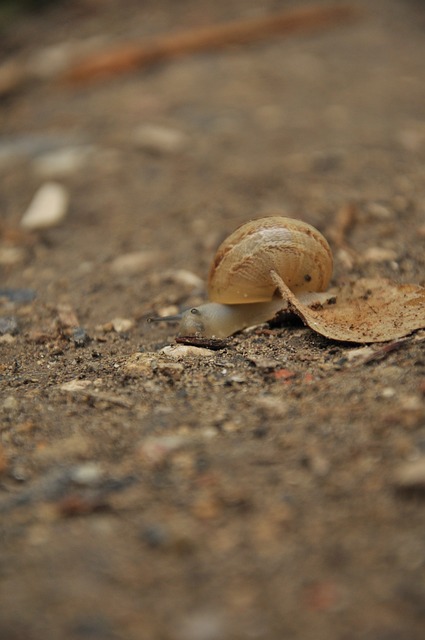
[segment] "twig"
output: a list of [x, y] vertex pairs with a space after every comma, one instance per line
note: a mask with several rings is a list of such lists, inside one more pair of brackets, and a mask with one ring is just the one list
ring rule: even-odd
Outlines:
[[322, 7], [312, 6], [258, 18], [237, 21], [227, 24], [201, 28], [153, 38], [142, 44], [124, 45], [112, 50], [92, 55], [74, 66], [65, 73], [64, 79], [73, 82], [83, 82], [127, 72], [186, 54], [217, 49], [230, 45], [246, 44], [265, 39], [275, 35], [321, 28], [341, 23], [353, 18], [359, 13], [350, 6], [332, 5]]

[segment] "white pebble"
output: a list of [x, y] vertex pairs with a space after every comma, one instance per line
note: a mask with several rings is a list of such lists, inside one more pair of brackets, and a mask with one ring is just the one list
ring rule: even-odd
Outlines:
[[159, 252], [145, 250], [147, 251], [131, 252], [117, 257], [111, 264], [111, 271], [117, 275], [135, 275], [154, 265], [158, 260], [160, 256]]
[[362, 256], [364, 261], [369, 262], [380, 263], [378, 262], [392, 261], [396, 260], [397, 256], [396, 252], [392, 250], [379, 247], [371, 247], [365, 251]]
[[379, 219], [383, 220], [393, 218], [393, 213], [388, 207], [381, 203], [377, 202], [370, 202], [367, 206], [367, 211], [370, 215], [372, 217], [379, 220]]
[[120, 318], [116, 318], [111, 321], [111, 323], [113, 328], [116, 333], [125, 333], [134, 327], [134, 322], [132, 319]]
[[45, 229], [58, 225], [65, 217], [68, 209], [69, 197], [67, 190], [61, 184], [54, 182], [47, 182], [37, 191], [33, 199], [21, 220], [21, 225], [24, 229], [31, 230]]
[[183, 269], [176, 269], [178, 270], [164, 272], [165, 277], [171, 280], [175, 283], [181, 285], [189, 287], [194, 289], [198, 289], [202, 290], [204, 287], [204, 281], [200, 277], [193, 273], [187, 270]]
[[200, 347], [188, 345], [179, 344], [174, 346], [169, 345], [160, 350], [159, 353], [163, 353], [163, 354], [176, 359], [191, 357], [210, 357], [215, 354], [212, 350]]
[[80, 392], [84, 391], [92, 385], [91, 381], [87, 380], [81, 380], [75, 379], [61, 385], [60, 384], [60, 389], [69, 393]]
[[102, 470], [100, 465], [96, 463], [92, 462], [89, 462], [78, 465], [73, 468], [71, 473], [72, 479], [76, 484], [83, 485], [91, 485], [95, 484], [99, 480], [102, 475]]
[[173, 154], [182, 151], [186, 145], [186, 135], [177, 129], [156, 125], [147, 124], [137, 129], [134, 133], [134, 139], [136, 146], [142, 149], [153, 153], [164, 154]]
[[394, 388], [390, 387], [387, 387], [383, 389], [381, 393], [381, 397], [388, 399], [393, 397], [396, 395], [396, 391]]

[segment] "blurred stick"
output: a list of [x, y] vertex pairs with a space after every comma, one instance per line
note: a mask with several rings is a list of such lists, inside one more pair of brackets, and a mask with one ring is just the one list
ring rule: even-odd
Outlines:
[[64, 80], [80, 83], [128, 72], [183, 55], [222, 48], [231, 45], [247, 44], [266, 39], [272, 36], [317, 29], [339, 24], [354, 18], [358, 14], [352, 6], [330, 5], [326, 6], [314, 6], [291, 10], [268, 16], [238, 21], [227, 24], [200, 28], [149, 39], [144, 44], [123, 45], [109, 51], [91, 55], [65, 72]]

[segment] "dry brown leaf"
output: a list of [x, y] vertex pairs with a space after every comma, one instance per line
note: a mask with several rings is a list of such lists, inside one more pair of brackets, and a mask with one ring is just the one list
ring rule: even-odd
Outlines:
[[273, 276], [283, 298], [288, 300], [289, 306], [311, 329], [328, 338], [340, 341], [362, 343], [385, 342], [406, 336], [414, 331], [425, 327], [425, 288], [415, 284], [398, 284], [385, 279], [360, 279], [337, 288], [328, 292], [336, 296], [336, 303], [318, 308], [311, 308], [299, 301], [275, 273]]

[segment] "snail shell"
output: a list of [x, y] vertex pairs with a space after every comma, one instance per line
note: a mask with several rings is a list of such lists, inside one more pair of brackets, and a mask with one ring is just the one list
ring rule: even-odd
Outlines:
[[235, 304], [261, 302], [271, 300], [276, 289], [276, 285], [270, 277], [270, 271], [274, 270], [294, 293], [321, 292], [327, 289], [332, 274], [333, 262], [331, 250], [326, 240], [319, 231], [307, 223], [296, 219], [275, 216], [250, 221], [236, 229], [219, 247], [209, 273], [208, 286], [209, 300], [225, 304]]
[[281, 281], [298, 297], [326, 290], [332, 274], [333, 262], [331, 250], [326, 240], [318, 230], [301, 220], [275, 216], [250, 221], [237, 229], [219, 247], [209, 273], [208, 284], [209, 302], [175, 316], [166, 318], [155, 318], [150, 320], [180, 321], [179, 335], [224, 338], [247, 327], [272, 319], [277, 312], [285, 307], [285, 301], [276, 292]]

